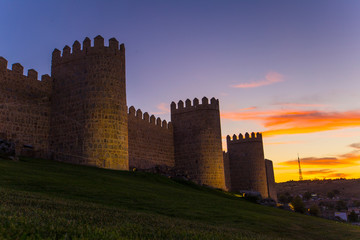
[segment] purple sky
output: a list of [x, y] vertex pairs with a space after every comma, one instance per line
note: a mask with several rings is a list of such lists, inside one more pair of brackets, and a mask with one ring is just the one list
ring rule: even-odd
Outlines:
[[[75, 40], [81, 41], [86, 37], [93, 38], [100, 34], [107, 40], [112, 36], [125, 43], [127, 62], [127, 103], [168, 120], [170, 116], [166, 111], [172, 101], [200, 98], [204, 96], [219, 98], [222, 113], [235, 113], [247, 111], [257, 116], [246, 120], [222, 118], [223, 135], [253, 131], [271, 131], [271, 126], [265, 125], [269, 119], [261, 118], [261, 114], [283, 110], [317, 111], [316, 117], [334, 113], [335, 118], [341, 115], [345, 120], [347, 111], [359, 111], [360, 67], [360, 1], [321, 0], [233, 1], [170, 1], [44, 1], [27, 1], [5, 0], [0, 2], [0, 55], [9, 60], [8, 69], [13, 63], [20, 62], [26, 70], [33, 68], [41, 74], [50, 73], [51, 52], [56, 48], [61, 49], [66, 45], [72, 45]], [[334, 130], [295, 134], [276, 135], [264, 138], [266, 158], [274, 159], [278, 180], [296, 179], [296, 170], [281, 164], [296, 158], [298, 152], [305, 158], [320, 158], [345, 154], [352, 151], [349, 145], [359, 142], [360, 127], [345, 125]], [[360, 177], [343, 168], [326, 166], [314, 169], [324, 173], [327, 168], [333, 173]], [[300, 115], [306, 118], [310, 115]], [[308, 178], [315, 177], [309, 174]]]

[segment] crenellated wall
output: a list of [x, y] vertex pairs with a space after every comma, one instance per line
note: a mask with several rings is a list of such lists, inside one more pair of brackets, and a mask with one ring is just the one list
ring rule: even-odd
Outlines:
[[188, 98], [184, 105], [183, 101], [178, 101], [178, 108], [174, 102], [171, 103], [171, 121], [173, 125], [174, 131], [175, 161], [176, 168], [181, 171], [193, 181], [198, 183], [203, 184], [217, 188], [225, 189], [225, 183], [223, 157], [222, 149], [219, 107], [219, 101], [214, 98], [211, 99], [209, 104], [208, 98], [203, 97], [201, 105], [196, 97], [193, 101], [193, 106]]
[[245, 139], [241, 133], [238, 138], [234, 133], [233, 138], [227, 135], [227, 144], [229, 163], [229, 171], [226, 176], [230, 178], [230, 190], [233, 191], [246, 190], [257, 191], [264, 197], [268, 197], [268, 191], [266, 173], [264, 155], [262, 137], [260, 133], [254, 134], [256, 133], [245, 133]]
[[20, 155], [24, 145], [31, 146], [36, 156], [43, 157], [47, 157], [48, 149], [49, 126], [50, 112], [50, 102], [52, 79], [47, 75], [43, 75], [38, 81], [38, 73], [32, 69], [28, 70], [27, 75], [23, 75], [24, 67], [18, 63], [13, 64], [11, 70], [7, 69], [7, 60], [0, 56], [0, 134], [7, 139], [16, 143], [16, 151]]
[[115, 38], [109, 39], [109, 46], [104, 46], [104, 40], [100, 35], [94, 38], [94, 47], [89, 38], [84, 38], [82, 50], [79, 42], [75, 41], [71, 52], [70, 47], [65, 46], [62, 53], [55, 48], [52, 57], [52, 76], [54, 80], [52, 99], [51, 130], [51, 140], [50, 144], [52, 156], [56, 160], [96, 166], [106, 168], [128, 170], [128, 125], [126, 99], [125, 72], [125, 49], [122, 43], [119, 49], [119, 43]]
[[110, 38], [108, 46], [104, 46], [104, 39], [100, 36], [96, 36], [92, 47], [90, 38], [85, 38], [82, 45], [77, 40], [71, 47], [65, 46], [62, 51], [55, 49], [52, 55], [51, 77], [44, 74], [39, 82], [37, 71], [29, 69], [27, 75], [23, 75], [23, 67], [17, 63], [12, 65], [12, 70], [7, 69], [7, 60], [0, 56], [0, 137], [16, 143], [16, 151], [21, 154], [24, 145], [31, 149], [41, 157], [50, 157], [56, 160], [107, 168], [126, 170], [130, 168], [151, 169], [157, 166], [165, 166], [176, 170], [170, 172], [182, 175], [197, 183], [232, 191], [251, 190], [260, 192], [262, 196], [276, 198], [272, 161], [264, 160], [262, 137], [260, 133], [245, 134], [245, 138], [241, 135], [227, 138], [228, 153], [222, 152], [219, 101], [212, 97], [210, 101], [205, 97], [200, 101], [196, 98], [191, 102], [188, 98], [185, 102], [171, 103], [171, 123], [131, 107], [127, 110], [125, 68], [125, 47], [114, 38]]
[[153, 115], [149, 116], [148, 112], [143, 113], [139, 108], [137, 112], [133, 106], [129, 108], [128, 123], [129, 154], [129, 165], [130, 169], [134, 168], [141, 169], [149, 169], [159, 165], [164, 165], [170, 167], [174, 167], [175, 163], [174, 156], [174, 152], [173, 129], [172, 124], [158, 118]]

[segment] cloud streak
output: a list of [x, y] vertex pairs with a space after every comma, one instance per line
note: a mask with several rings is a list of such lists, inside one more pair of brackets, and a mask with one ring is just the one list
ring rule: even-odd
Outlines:
[[303, 142], [300, 141], [286, 141], [282, 142], [267, 142], [266, 145], [278, 145], [293, 144], [298, 144]]
[[360, 150], [360, 143], [352, 143], [354, 144], [350, 144], [349, 147], [350, 147]]
[[262, 133], [266, 137], [277, 135], [310, 133], [333, 130], [352, 127], [360, 127], [360, 111], [331, 112], [327, 111], [319, 111], [289, 110], [269, 110], [267, 111], [248, 111], [244, 112], [240, 111], [234, 112], [225, 112], [221, 113], [221, 118], [235, 121], [246, 120], [251, 120], [259, 122], [264, 127], [268, 129]]
[[324, 178], [347, 178], [351, 176], [350, 174], [340, 173], [331, 173], [333, 174], [329, 174]]
[[258, 107], [253, 106], [255, 107], [251, 107], [239, 109], [239, 111], [243, 111], [252, 110], [256, 109]]
[[275, 72], [268, 72], [270, 73], [266, 74], [265, 79], [259, 81], [247, 83], [242, 83], [234, 85], [231, 85], [231, 87], [236, 88], [254, 88], [268, 85], [284, 81], [283, 75], [279, 73]]
[[[359, 165], [360, 161], [360, 143], [354, 143], [348, 146], [355, 149], [347, 153], [333, 156], [320, 157], [311, 157], [301, 158], [301, 166], [303, 170], [302, 172], [305, 177], [312, 178], [315, 176], [317, 178], [345, 178], [350, 177], [354, 174], [352, 174], [337, 172], [338, 169], [351, 167]], [[285, 167], [285, 168], [296, 169], [298, 168], [298, 159], [294, 159], [279, 163], [279, 165]]]
[[170, 113], [169, 105], [165, 103], [161, 103], [156, 106], [159, 111], [157, 112], [153, 112], [153, 114], [157, 114], [158, 115]]
[[341, 173], [335, 171], [330, 169], [318, 169], [320, 170], [303, 171], [303, 175], [305, 176], [309, 176], [310, 178], [315, 175], [318, 178], [345, 178], [350, 176], [349, 174]]
[[329, 105], [324, 104], [311, 104], [295, 103], [276, 103], [278, 104], [273, 104], [276, 105], [286, 107], [325, 107]]
[[356, 127], [360, 126], [360, 111], [335, 112], [317, 111], [300, 111], [296, 112], [287, 112], [280, 114], [267, 116], [264, 121], [264, 126], [270, 129], [263, 134], [271, 137], [271, 135], [290, 134], [309, 133], [333, 130], [352, 127]]
[[334, 170], [326, 169], [322, 169], [318, 170], [304, 171], [302, 173], [306, 175], [312, 175], [327, 174], [336, 172]]
[[[302, 158], [301, 161], [301, 166], [305, 168], [308, 167], [312, 167], [312, 168], [328, 166], [335, 167], [344, 167], [353, 166], [359, 164], [360, 160], [360, 155], [359, 151], [355, 151], [353, 152], [347, 153], [342, 155], [326, 157], [321, 158], [313, 157]], [[293, 159], [295, 160], [291, 160], [280, 163], [281, 165], [290, 166], [296, 167], [298, 163], [297, 159]]]

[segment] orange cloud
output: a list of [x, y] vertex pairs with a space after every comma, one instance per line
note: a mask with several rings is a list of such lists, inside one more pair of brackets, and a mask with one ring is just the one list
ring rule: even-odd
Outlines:
[[333, 170], [327, 169], [318, 169], [320, 170], [304, 171], [302, 172], [304, 176], [311, 176], [316, 175], [317, 178], [345, 178], [350, 176], [349, 174], [341, 173], [339, 173]]
[[328, 105], [323, 104], [309, 104], [293, 103], [277, 103], [279, 104], [275, 104], [273, 105], [277, 105], [289, 107], [324, 107]]
[[239, 109], [239, 111], [253, 110], [257, 108], [258, 107], [253, 106], [255, 107], [251, 107]]
[[359, 149], [360, 151], [360, 143], [354, 143], [352, 144], [351, 144], [348, 146], [356, 149]]
[[166, 114], [170, 112], [169, 105], [165, 103], [161, 103], [156, 106], [159, 111], [160, 112], [153, 112], [153, 114], [158, 115], [162, 114]]
[[360, 111], [335, 112], [319, 111], [284, 110], [270, 110], [268, 111], [258, 111], [236, 112], [224, 112], [220, 114], [222, 118], [236, 121], [241, 120], [252, 120], [260, 122], [267, 130], [263, 132], [263, 136], [267, 137], [275, 135], [294, 134], [309, 133], [333, 130], [352, 127], [360, 127]]
[[340, 173], [332, 173], [334, 174], [330, 174], [325, 177], [327, 178], [347, 178], [351, 176], [350, 174]]
[[[319, 178], [341, 178], [354, 177], [354, 174], [342, 173], [337, 172], [338, 169], [349, 167], [358, 166], [360, 162], [360, 143], [354, 143], [349, 146], [356, 149], [351, 152], [334, 156], [324, 157], [320, 158], [314, 157], [301, 158], [301, 166], [303, 170], [302, 172], [304, 177], [309, 179], [314, 177]], [[298, 160], [296, 159], [291, 160], [279, 163], [279, 165], [289, 169], [298, 169]], [[308, 170], [310, 168], [313, 170]]]
[[255, 82], [236, 84], [238, 85], [233, 85], [230, 87], [237, 88], [252, 88], [264, 86], [269, 85], [275, 83], [284, 81], [283, 77], [284, 76], [276, 72], [269, 72], [265, 77], [265, 79], [260, 81]]
[[266, 145], [277, 145], [292, 144], [298, 144], [303, 142], [300, 141], [286, 141], [282, 142], [266, 142]]
[[322, 169], [318, 170], [304, 171], [302, 173], [305, 175], [312, 175], [327, 174], [336, 172], [334, 170], [326, 169]]
[[[333, 157], [329, 157], [319, 158], [314, 157], [302, 158], [301, 161], [301, 166], [306, 168], [307, 167], [321, 167], [328, 166], [335, 167], [333, 166], [342, 167], [353, 166], [358, 164], [360, 160], [360, 155], [359, 151], [349, 153]], [[282, 165], [291, 166], [295, 166], [295, 168], [298, 164], [298, 160], [297, 159], [295, 160], [291, 160], [280, 163]]]

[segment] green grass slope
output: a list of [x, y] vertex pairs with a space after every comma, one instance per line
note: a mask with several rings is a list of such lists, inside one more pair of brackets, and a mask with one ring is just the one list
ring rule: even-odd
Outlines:
[[197, 186], [193, 184], [177, 182], [161, 176], [137, 172], [115, 171], [35, 159], [22, 159], [17, 162], [0, 159], [0, 239], [318, 239], [360, 239], [360, 228], [353, 226], [257, 205], [218, 191]]

